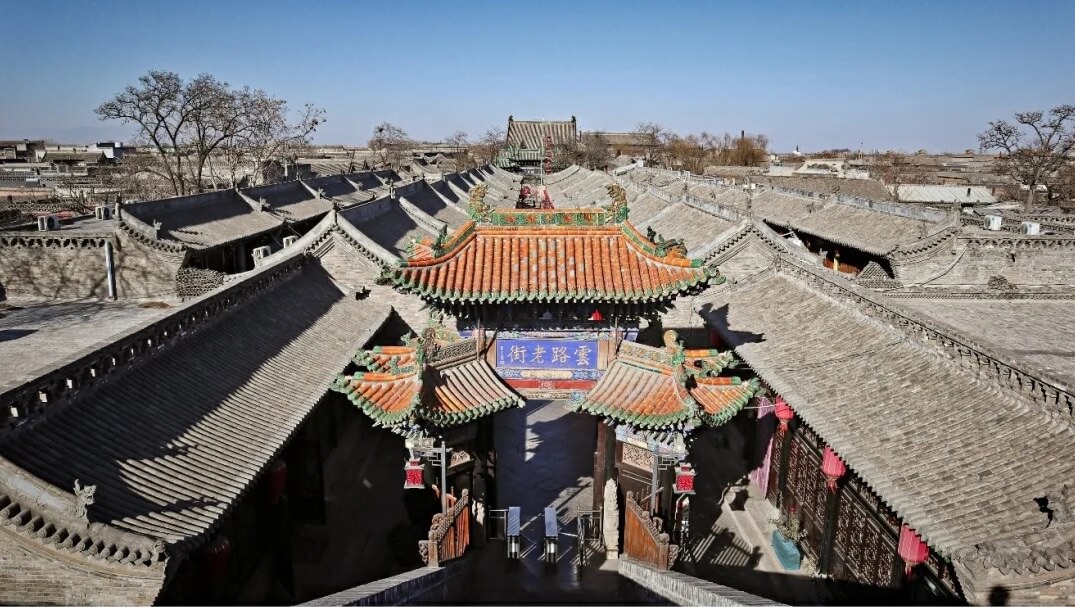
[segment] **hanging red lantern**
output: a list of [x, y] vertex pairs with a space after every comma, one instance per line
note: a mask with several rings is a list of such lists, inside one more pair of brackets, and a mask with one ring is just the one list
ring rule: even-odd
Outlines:
[[914, 530], [911, 529], [907, 524], [903, 524], [901, 528], [898, 547], [898, 551], [899, 555], [905, 564], [905, 575], [909, 578], [911, 577], [914, 567], [924, 562], [928, 558], [929, 552], [929, 547]]
[[275, 504], [283, 494], [286, 487], [287, 469], [287, 465], [284, 460], [280, 459], [270, 468], [268, 475], [268, 483], [270, 502]]
[[785, 402], [783, 398], [778, 396], [775, 402], [775, 415], [779, 422], [778, 432], [782, 434], [787, 431], [789, 422], [794, 418], [794, 413], [790, 406]]
[[213, 542], [206, 546], [204, 550], [209, 577], [215, 580], [223, 579], [227, 573], [229, 559], [231, 548], [230, 540], [224, 535], [219, 535]]
[[419, 459], [414, 458], [409, 460], [405, 465], [405, 480], [404, 489], [421, 489], [425, 487], [424, 480], [424, 467]]
[[825, 447], [822, 462], [822, 470], [826, 478], [826, 485], [830, 491], [835, 492], [838, 480], [846, 473], [846, 465], [830, 447]]
[[600, 322], [604, 320], [603, 316], [599, 310], [595, 309], [589, 318], [590, 321]]
[[675, 482], [673, 488], [673, 492], [678, 495], [686, 494], [690, 495], [695, 493], [694, 487], [695, 479], [697, 473], [689, 462], [681, 462], [675, 469]]

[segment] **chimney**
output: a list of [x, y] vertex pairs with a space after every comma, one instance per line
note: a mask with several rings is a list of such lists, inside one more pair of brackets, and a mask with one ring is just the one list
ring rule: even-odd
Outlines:
[[741, 140], [745, 140], [745, 129], [743, 130], [741, 130]]

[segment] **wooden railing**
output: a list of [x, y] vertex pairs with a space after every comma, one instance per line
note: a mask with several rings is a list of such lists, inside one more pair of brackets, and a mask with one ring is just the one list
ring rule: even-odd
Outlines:
[[633, 492], [627, 491], [626, 504], [624, 538], [624, 556], [648, 564], [659, 570], [669, 570], [675, 562], [679, 549], [678, 545], [670, 544], [670, 536], [662, 531], [663, 523], [659, 517], [654, 517], [637, 503]]
[[438, 567], [445, 562], [463, 556], [470, 542], [470, 527], [469, 494], [468, 490], [464, 489], [461, 497], [450, 504], [446, 513], [438, 513], [433, 517], [428, 540], [419, 541], [419, 550], [423, 560], [428, 567]]

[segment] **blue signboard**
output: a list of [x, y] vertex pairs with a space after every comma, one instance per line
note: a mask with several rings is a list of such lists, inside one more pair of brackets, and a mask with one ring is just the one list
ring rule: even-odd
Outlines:
[[497, 367], [506, 368], [549, 369], [597, 369], [598, 342], [594, 340], [536, 339], [501, 339], [496, 342]]

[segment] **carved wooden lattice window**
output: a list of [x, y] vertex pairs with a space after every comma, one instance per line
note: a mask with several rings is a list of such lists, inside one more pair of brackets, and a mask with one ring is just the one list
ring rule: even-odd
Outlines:
[[782, 470], [781, 463], [782, 444], [783, 444], [782, 435], [776, 433], [771, 443], [770, 464], [766, 498], [775, 504], [779, 491], [778, 479]]
[[794, 468], [794, 482], [788, 485], [795, 496], [795, 501], [798, 505], [798, 514], [801, 518], [806, 534], [802, 545], [807, 553], [816, 558], [819, 556], [825, 528], [825, 511], [827, 494], [825, 490], [824, 478], [820, 468], [820, 458], [797, 433], [793, 439], [792, 446], [796, 454], [795, 465], [788, 468]]
[[798, 480], [798, 476], [801, 470], [799, 464], [801, 447], [796, 441], [792, 440], [789, 446], [788, 453], [783, 501], [785, 510], [790, 512], [793, 506], [797, 511], [799, 504], [795, 490]]
[[897, 557], [896, 536], [875, 511], [871, 512], [870, 504], [849, 484], [841, 493], [834, 537], [834, 566], [831, 574], [838, 579], [852, 581], [878, 587], [893, 587], [897, 581], [893, 574]]

